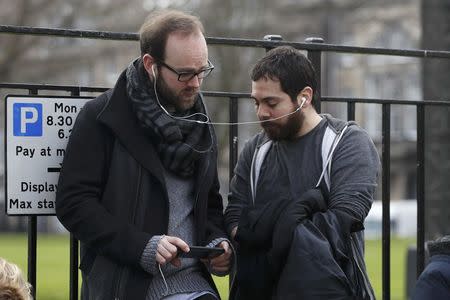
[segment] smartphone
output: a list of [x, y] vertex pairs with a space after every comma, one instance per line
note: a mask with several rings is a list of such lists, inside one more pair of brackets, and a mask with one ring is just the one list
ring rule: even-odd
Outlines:
[[185, 252], [181, 250], [178, 250], [178, 257], [183, 258], [213, 258], [218, 256], [224, 253], [224, 248], [212, 247], [194, 246], [190, 246], [190, 250], [189, 252]]

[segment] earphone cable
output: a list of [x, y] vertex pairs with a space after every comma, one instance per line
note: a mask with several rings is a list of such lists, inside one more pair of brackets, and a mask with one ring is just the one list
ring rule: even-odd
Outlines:
[[[182, 121], [196, 123], [200, 124], [223, 125], [229, 126], [232, 125], [241, 125], [260, 124], [273, 121], [278, 120], [293, 114], [299, 111], [303, 106], [304, 100], [298, 108], [291, 112], [275, 118], [264, 120], [253, 121], [235, 122], [212, 122], [207, 114], [200, 113], [196, 113], [182, 117], [178, 117], [171, 114], [166, 110], [159, 100], [159, 96], [157, 92], [156, 77], [154, 70], [152, 65], [153, 81], [153, 85], [157, 102], [165, 114], [174, 119], [180, 120]], [[205, 120], [194, 120], [190, 119], [197, 115], [201, 116], [205, 118]], [[196, 151], [198, 151], [191, 146], [187, 145]], [[203, 152], [210, 151], [208, 150]]]
[[[211, 124], [209, 117], [205, 114], [201, 113], [196, 113], [183, 117], [177, 117], [172, 115], [164, 108], [160, 102], [157, 90], [155, 73], [153, 68], [152, 66], [152, 71], [154, 76], [153, 80], [154, 82], [153, 87], [154, 85], [154, 90], [158, 105], [160, 106], [164, 113], [165, 113], [171, 118], [187, 122], [193, 122], [201, 124]], [[190, 148], [195, 152], [200, 154], [209, 152], [213, 146], [213, 139], [211, 135], [211, 139], [210, 144], [205, 150], [199, 150], [187, 143], [182, 143], [185, 145]], [[186, 119], [194, 116], [197, 115], [204, 116], [206, 119], [206, 121], [194, 120]], [[211, 130], [208, 127], [207, 130]]]

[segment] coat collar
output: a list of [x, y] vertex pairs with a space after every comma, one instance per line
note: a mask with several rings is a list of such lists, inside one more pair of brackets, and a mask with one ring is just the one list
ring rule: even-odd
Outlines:
[[[114, 88], [110, 91], [111, 95], [104, 107], [97, 117], [97, 119], [111, 129], [116, 137], [136, 160], [145, 168], [149, 171], [163, 183], [162, 178], [163, 167], [158, 156], [157, 152], [148, 135], [139, 124], [130, 103], [126, 90], [126, 76], [124, 71], [120, 76]], [[157, 139], [156, 135], [154, 138]]]

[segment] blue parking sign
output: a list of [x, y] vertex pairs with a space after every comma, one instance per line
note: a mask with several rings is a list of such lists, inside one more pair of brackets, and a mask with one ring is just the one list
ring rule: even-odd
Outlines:
[[42, 136], [42, 104], [38, 103], [13, 103], [13, 136]]

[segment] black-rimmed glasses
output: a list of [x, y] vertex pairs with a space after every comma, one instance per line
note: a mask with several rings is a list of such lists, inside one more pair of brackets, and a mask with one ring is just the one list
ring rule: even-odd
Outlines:
[[214, 68], [213, 64], [208, 60], [208, 66], [205, 68], [197, 72], [180, 72], [178, 71], [172, 67], [161, 61], [157, 62], [161, 65], [165, 67], [169, 70], [178, 75], [178, 81], [183, 82], [187, 82], [189, 81], [197, 75], [198, 79], [202, 79], [206, 77], [211, 73]]

